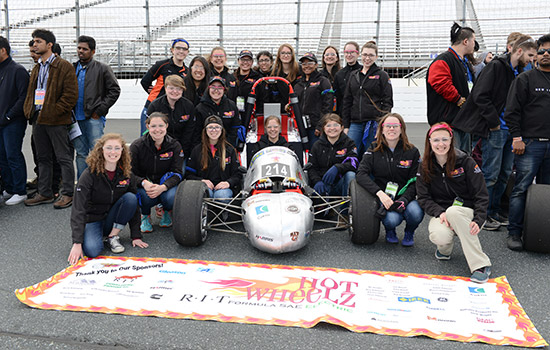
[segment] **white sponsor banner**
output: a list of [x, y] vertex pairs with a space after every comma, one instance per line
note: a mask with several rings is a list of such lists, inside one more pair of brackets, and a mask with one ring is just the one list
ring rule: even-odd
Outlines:
[[519, 304], [504, 276], [496, 278], [484, 284], [476, 284], [463, 277], [441, 276], [311, 267], [304, 267], [166, 259], [115, 257], [101, 257], [94, 259], [84, 260], [39, 284], [16, 291], [16, 295], [23, 303], [36, 308], [178, 318], [313, 328], [319, 321], [339, 325], [355, 332], [369, 332], [407, 337], [421, 335], [439, 339], [532, 347], [548, 345], [540, 335]]

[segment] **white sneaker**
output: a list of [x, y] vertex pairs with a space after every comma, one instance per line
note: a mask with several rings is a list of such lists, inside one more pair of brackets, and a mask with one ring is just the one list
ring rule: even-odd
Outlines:
[[13, 194], [8, 193], [5, 189], [2, 194], [3, 199], [6, 200], [10, 199], [13, 195]]
[[23, 202], [27, 199], [27, 197], [26, 195], [22, 195], [14, 194], [4, 203], [7, 205], [15, 205], [19, 204]]
[[125, 251], [125, 250], [124, 246], [121, 245], [119, 241], [119, 236], [117, 235], [118, 236], [109, 237], [108, 240], [112, 252], [115, 253], [121, 253]]

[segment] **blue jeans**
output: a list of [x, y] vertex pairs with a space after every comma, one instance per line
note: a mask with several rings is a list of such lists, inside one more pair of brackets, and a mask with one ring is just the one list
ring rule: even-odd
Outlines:
[[329, 190], [328, 191], [330, 196], [348, 196], [348, 191], [350, 182], [354, 179], [355, 179], [355, 172], [349, 171], [348, 170], [337, 183], [329, 186]]
[[481, 142], [482, 154], [482, 170], [484, 175], [489, 196], [489, 205], [487, 211], [488, 216], [493, 216], [500, 212], [500, 204], [501, 198], [506, 189], [507, 183], [512, 171], [514, 156], [511, 149], [512, 142], [512, 138], [508, 130], [500, 130], [490, 131], [488, 139], [482, 138]]
[[532, 139], [524, 139], [525, 145], [525, 153], [522, 155], [515, 155], [514, 160], [516, 168], [516, 180], [511, 194], [509, 204], [509, 224], [508, 228], [509, 234], [521, 236], [523, 228], [526, 195], [528, 188], [533, 182], [536, 176], [539, 184], [550, 184], [550, 142], [543, 142]]
[[457, 148], [463, 151], [469, 155], [471, 154], [472, 150], [472, 144], [471, 135], [462, 131], [457, 129], [453, 129], [453, 131], [455, 142], [455, 148]]
[[416, 200], [412, 200], [406, 207], [405, 211], [401, 214], [394, 211], [388, 211], [382, 222], [384, 226], [386, 231], [394, 230], [398, 226], [402, 223], [404, 218], [406, 222], [405, 232], [414, 232], [419, 225], [423, 221], [424, 213]]
[[361, 160], [364, 153], [371, 144], [375, 140], [376, 132], [376, 128], [371, 127], [369, 130], [369, 133], [365, 143], [363, 143], [363, 138], [365, 129], [367, 122], [361, 123], [351, 123], [349, 128], [348, 135], [354, 142], [357, 148], [358, 159]]
[[177, 189], [177, 187], [172, 187], [155, 198], [151, 198], [147, 196], [146, 192], [143, 188], [138, 189], [138, 193], [139, 203], [141, 210], [142, 215], [150, 215], [152, 207], [160, 203], [161, 203], [164, 209], [169, 211], [172, 210]]
[[307, 129], [308, 139], [309, 145], [309, 149], [311, 150], [313, 146], [313, 145], [319, 138], [319, 137], [315, 135], [315, 128], [312, 127], [312, 128]]
[[82, 247], [84, 254], [88, 257], [93, 258], [98, 256], [102, 251], [104, 247], [103, 238], [109, 235], [113, 228], [122, 229], [130, 220], [135, 214], [137, 207], [137, 198], [135, 194], [127, 192], [117, 200], [110, 210], [105, 219], [99, 221], [87, 223], [85, 227], [84, 236]]
[[145, 132], [147, 130], [146, 125], [145, 123], [147, 118], [148, 104], [146, 104], [146, 105], [143, 109], [140, 115], [140, 135], [138, 136], [142, 136]]
[[233, 196], [233, 191], [229, 188], [226, 189], [212, 190], [208, 188], [207, 190], [210, 198], [232, 198]]
[[0, 126], [0, 174], [6, 191], [11, 194], [26, 195], [26, 183], [27, 175], [25, 159], [21, 150], [25, 133], [27, 122], [24, 118], [18, 118], [4, 126]]
[[83, 134], [72, 141], [76, 152], [77, 178], [80, 178], [81, 174], [87, 167], [86, 159], [89, 153], [93, 148], [97, 140], [103, 136], [105, 123], [104, 117], [97, 119], [90, 118], [85, 120], [79, 120], [78, 123], [82, 133]]

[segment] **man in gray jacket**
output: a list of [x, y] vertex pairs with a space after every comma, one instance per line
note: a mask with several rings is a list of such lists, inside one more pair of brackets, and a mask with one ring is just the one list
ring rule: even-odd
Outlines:
[[92, 59], [95, 53], [96, 43], [94, 38], [87, 36], [78, 37], [77, 52], [80, 60], [74, 63], [75, 70], [78, 84], [78, 99], [75, 108], [75, 116], [81, 131], [81, 135], [73, 139], [73, 143], [76, 151], [77, 176], [80, 176], [87, 166], [85, 161], [90, 150], [94, 147], [96, 140], [102, 137], [107, 113], [119, 98], [120, 92], [120, 88], [117, 80], [111, 68], [107, 65]]

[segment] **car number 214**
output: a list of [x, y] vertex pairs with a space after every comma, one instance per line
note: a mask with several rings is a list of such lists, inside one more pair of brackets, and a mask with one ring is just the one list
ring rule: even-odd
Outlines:
[[262, 165], [261, 172], [263, 177], [277, 176], [288, 177], [290, 174], [290, 169], [289, 165], [278, 163], [270, 163], [272, 164], [268, 164]]

